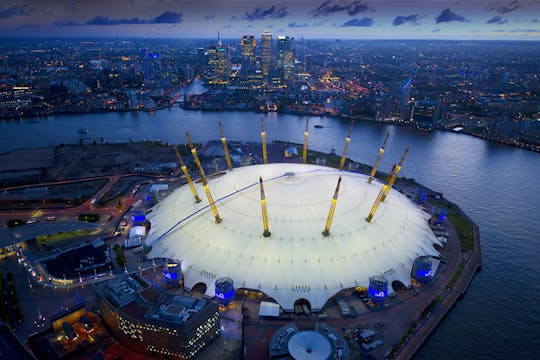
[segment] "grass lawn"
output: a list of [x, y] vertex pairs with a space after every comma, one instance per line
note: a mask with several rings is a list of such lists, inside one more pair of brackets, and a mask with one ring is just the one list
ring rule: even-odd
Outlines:
[[465, 218], [461, 215], [457, 213], [451, 213], [446, 215], [453, 225], [456, 230], [460, 240], [461, 244], [461, 252], [467, 252], [472, 250], [474, 241], [473, 238], [473, 231], [472, 224]]

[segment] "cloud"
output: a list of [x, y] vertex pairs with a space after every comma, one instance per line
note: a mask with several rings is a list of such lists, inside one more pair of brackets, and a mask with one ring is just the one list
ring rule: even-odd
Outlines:
[[540, 29], [514, 29], [508, 30], [496, 29], [498, 30], [493, 30], [494, 32], [507, 33], [540, 33]]
[[27, 5], [16, 5], [9, 7], [1, 9], [0, 10], [0, 19], [5, 19], [18, 16], [26, 16], [35, 10], [33, 8]]
[[520, 4], [516, 0], [512, 1], [507, 5], [502, 5], [497, 7], [493, 7], [489, 10], [491, 11], [494, 11], [500, 14], [506, 14], [512, 12], [516, 10], [520, 7]]
[[419, 20], [423, 17], [417, 14], [412, 14], [408, 16], [398, 16], [394, 19], [392, 24], [395, 26], [399, 26], [404, 24], [409, 23], [413, 25], [420, 25], [420, 24]]
[[468, 20], [464, 17], [453, 12], [448, 8], [444, 10], [436, 17], [436, 23], [451, 22], [468, 22]]
[[207, 21], [208, 21], [212, 20], [217, 16], [213, 15], [208, 15], [203, 18]]
[[534, 23], [540, 23], [540, 18], [534, 18], [529, 22]]
[[183, 22], [182, 18], [183, 14], [182, 13], [166, 11], [160, 15], [154, 18], [152, 22], [150, 23], [161, 24], [177, 24]]
[[32, 24], [28, 24], [24, 25], [21, 25], [20, 28], [33, 29], [42, 27], [40, 25]]
[[348, 1], [341, 1], [327, 0], [320, 5], [316, 9], [312, 11], [312, 17], [315, 18], [322, 16], [328, 16], [336, 14], [336, 13], [345, 12], [349, 15], [352, 16], [371, 10], [371, 8], [365, 3], [360, 0]]
[[276, 5], [271, 6], [267, 8], [262, 7], [258, 7], [249, 12], [245, 12], [245, 16], [244, 19], [249, 21], [253, 21], [267, 19], [281, 19], [287, 16], [288, 12], [287, 11], [287, 7], [282, 5]]
[[507, 22], [507, 21], [503, 19], [499, 16], [494, 16], [494, 17], [486, 21], [487, 24], [503, 24]]
[[299, 24], [294, 23], [296, 22], [292, 22], [288, 24], [288, 27], [291, 28], [304, 28], [310, 26], [307, 23]]
[[372, 18], [365, 17], [361, 19], [355, 18], [350, 20], [342, 24], [341, 27], [368, 27], [372, 26], [374, 22]]
[[183, 22], [182, 18], [183, 14], [179, 13], [166, 11], [160, 15], [154, 18], [147, 19], [137, 18], [109, 18], [105, 16], [98, 16], [83, 23], [73, 22], [74, 21], [58, 22], [54, 22], [54, 25], [59, 26], [82, 26], [86, 25], [103, 26], [123, 25], [156, 24], [177, 24]]
[[112, 19], [105, 16], [98, 16], [84, 23], [84, 25], [114, 25], [137, 24], [145, 24], [146, 22], [145, 20], [137, 18], [132, 18], [130, 19], [126, 18]]
[[64, 22], [55, 21], [53, 24], [56, 26], [80, 26], [84, 25], [84, 24], [76, 22], [70, 21], [62, 21]]

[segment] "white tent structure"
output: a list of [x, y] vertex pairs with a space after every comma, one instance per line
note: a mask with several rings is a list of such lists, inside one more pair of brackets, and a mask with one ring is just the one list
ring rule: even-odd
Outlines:
[[[438, 255], [432, 244], [441, 244], [429, 228], [427, 221], [428, 216], [406, 197], [394, 190], [389, 193], [385, 202], [381, 204], [373, 220], [369, 224], [365, 219], [382, 186], [379, 182], [367, 183], [367, 176], [315, 165], [295, 164], [268, 164], [236, 168], [222, 176], [208, 181], [222, 221], [216, 225], [201, 184], [195, 184], [202, 202], [196, 204], [188, 186], [177, 189], [155, 207], [148, 218], [152, 226], [145, 243], [153, 248], [148, 256], [152, 258], [171, 258], [181, 261], [187, 289], [201, 282], [206, 285], [206, 295], [214, 296], [214, 280], [224, 275], [233, 278], [236, 287], [261, 291], [274, 299], [287, 311], [292, 311], [297, 300], [306, 299], [314, 311], [320, 310], [329, 298], [344, 289], [357, 286], [368, 286], [370, 276], [383, 273], [389, 281], [399, 280], [406, 286], [410, 285], [410, 272], [415, 258], [421, 255]], [[331, 201], [339, 176], [343, 177], [329, 238], [322, 235]], [[271, 237], [263, 237], [263, 232], [259, 185], [259, 175], [264, 181]]]
[[271, 302], [261, 301], [260, 303], [259, 312], [259, 316], [278, 317], [280, 316], [280, 308], [279, 304]]
[[330, 359], [333, 350], [329, 340], [322, 334], [315, 331], [308, 330], [306, 331], [302, 331], [295, 334], [291, 337], [288, 343], [288, 350], [292, 358], [299, 360], [323, 360]]

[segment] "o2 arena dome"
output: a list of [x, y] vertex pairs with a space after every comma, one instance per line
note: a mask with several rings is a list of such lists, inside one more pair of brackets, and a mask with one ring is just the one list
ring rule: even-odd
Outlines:
[[[370, 276], [382, 274], [391, 282], [397, 280], [407, 286], [411, 284], [411, 269], [416, 258], [423, 255], [438, 255], [432, 244], [440, 244], [428, 226], [429, 216], [398, 191], [391, 190], [371, 221], [367, 223], [366, 218], [383, 185], [376, 181], [367, 183], [368, 176], [315, 165], [283, 163], [275, 163], [236, 168], [221, 176], [208, 181], [221, 221], [217, 224], [207, 200], [196, 203], [187, 185], [177, 189], [155, 207], [149, 215], [151, 226], [146, 242], [152, 249], [148, 258], [168, 258], [180, 260], [185, 277], [185, 287], [190, 288], [201, 282], [206, 285], [206, 295], [214, 296], [214, 280], [223, 276], [231, 278], [236, 287], [260, 291], [273, 298], [287, 311], [293, 311], [295, 301], [302, 299], [308, 300], [313, 311], [319, 311], [330, 298], [341, 290], [357, 286], [368, 287]], [[340, 175], [342, 180], [329, 237], [323, 235], [333, 195]], [[259, 182], [259, 177], [263, 177], [270, 236], [264, 237]], [[204, 195], [203, 184], [194, 184], [198, 193]]]

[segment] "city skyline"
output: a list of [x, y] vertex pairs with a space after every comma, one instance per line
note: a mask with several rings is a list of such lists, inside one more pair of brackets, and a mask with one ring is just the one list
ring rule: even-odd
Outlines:
[[405, 2], [396, 0], [379, 2], [362, 0], [342, 1], [331, 0], [315, 2], [304, 0], [265, 3], [240, 0], [228, 2], [209, 0], [194, 3], [178, 0], [147, 2], [132, 0], [124, 0], [106, 3], [101, 0], [91, 2], [46, 0], [42, 1], [9, 1], [0, 7], [0, 30], [4, 36], [132, 37], [177, 38], [215, 38], [219, 32], [222, 38], [239, 38], [243, 35], [254, 35], [258, 37], [267, 27], [274, 35], [283, 34], [297, 37], [339, 39], [442, 39], [465, 40], [540, 40], [540, 8], [540, 3], [529, 0], [493, 1], [434, 1], [418, 0]]

